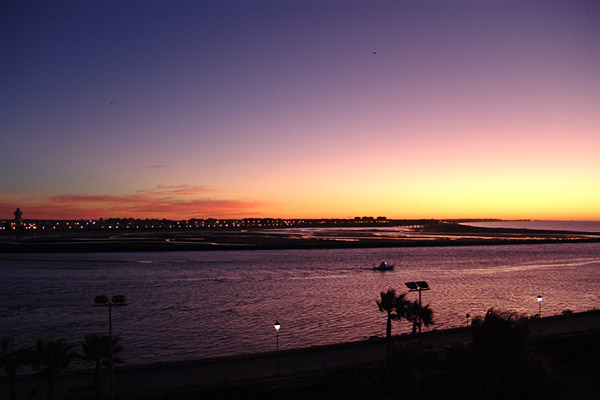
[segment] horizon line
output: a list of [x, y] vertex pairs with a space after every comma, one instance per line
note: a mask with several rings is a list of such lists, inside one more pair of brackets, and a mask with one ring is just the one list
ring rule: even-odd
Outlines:
[[[313, 220], [344, 220], [348, 221], [361, 220], [376, 220], [390, 221], [482, 221], [515, 222], [520, 221], [524, 222], [545, 221], [576, 222], [600, 222], [600, 219], [590, 219], [556, 218], [552, 219], [528, 218], [508, 218], [486, 217], [465, 217], [457, 218], [417, 217], [410, 218], [406, 217], [398, 218], [392, 218], [384, 216], [379, 216], [375, 217], [371, 216], [337, 217], [255, 217], [250, 216], [241, 218], [219, 217], [196, 217], [177, 219], [179, 218], [159, 217], [109, 217], [87, 218], [22, 218], [22, 221], [87, 221], [110, 220], [156, 220], [179, 221], [202, 220], [226, 220], [230, 221], [253, 220]], [[14, 221], [14, 218], [4, 218], [0, 221], [7, 222]]]

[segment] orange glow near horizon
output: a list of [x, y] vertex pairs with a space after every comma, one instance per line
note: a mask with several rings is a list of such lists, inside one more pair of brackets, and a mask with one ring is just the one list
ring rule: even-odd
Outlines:
[[356, 186], [332, 185], [328, 187], [313, 187], [313, 193], [301, 187], [290, 193], [263, 192], [263, 201], [243, 199], [219, 200], [211, 198], [209, 191], [206, 197], [200, 196], [190, 187], [185, 190], [181, 188], [154, 190], [118, 196], [92, 196], [70, 195], [21, 199], [14, 198], [12, 202], [0, 203], [0, 211], [3, 218], [10, 219], [16, 207], [20, 207], [26, 219], [91, 219], [115, 217], [124, 218], [165, 218], [169, 219], [266, 217], [283, 218], [352, 218], [356, 216], [384, 216], [395, 219], [428, 218], [450, 219], [477, 218], [564, 220], [600, 220], [600, 213], [594, 200], [599, 196], [598, 189], [578, 186], [576, 182], [559, 182], [558, 186], [550, 185], [540, 179], [533, 182], [524, 176], [522, 180], [511, 179], [509, 184], [503, 184], [492, 179], [478, 182], [476, 191], [468, 191], [473, 183], [468, 181], [431, 181], [400, 185], [395, 189], [387, 190], [376, 182]]

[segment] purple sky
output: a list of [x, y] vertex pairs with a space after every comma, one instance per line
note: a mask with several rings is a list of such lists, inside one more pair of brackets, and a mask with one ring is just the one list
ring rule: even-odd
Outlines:
[[4, 1], [0, 7], [1, 58], [0, 63], [0, 217], [9, 218], [18, 206], [27, 218], [167, 217], [172, 218], [248, 216], [297, 217], [352, 217], [356, 215], [383, 215], [396, 218], [470, 217], [600, 219], [600, 2], [594, 1], [105, 1]]

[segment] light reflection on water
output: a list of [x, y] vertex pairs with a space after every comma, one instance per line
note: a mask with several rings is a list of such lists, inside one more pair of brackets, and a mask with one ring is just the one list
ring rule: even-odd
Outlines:
[[[375, 302], [380, 292], [390, 287], [405, 291], [404, 281], [427, 280], [432, 290], [423, 293], [423, 301], [434, 309], [437, 329], [459, 326], [465, 323], [465, 314], [481, 315], [492, 306], [532, 315], [538, 311], [537, 294], [544, 295], [543, 315], [557, 314], [566, 309], [581, 311], [600, 306], [600, 243], [585, 244], [563, 244], [416, 248], [203, 252], [24, 255], [0, 255], [0, 272], [8, 284], [0, 294], [0, 336], [14, 335], [17, 344], [29, 345], [38, 337], [64, 338], [73, 343], [81, 342], [83, 334], [107, 331], [107, 309], [90, 306], [96, 294], [125, 294], [130, 305], [113, 310], [113, 330], [122, 336], [126, 350], [124, 356], [128, 364], [200, 358], [274, 350], [275, 341], [273, 323], [276, 319], [281, 323], [280, 348], [284, 349], [368, 338], [374, 335], [384, 336], [385, 316], [379, 313]], [[382, 273], [370, 269], [383, 259], [396, 264], [396, 271]], [[409, 332], [408, 322], [396, 322], [393, 332]]]

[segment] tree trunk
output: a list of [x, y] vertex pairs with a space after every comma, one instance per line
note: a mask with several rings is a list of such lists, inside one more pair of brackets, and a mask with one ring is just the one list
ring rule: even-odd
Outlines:
[[388, 316], [386, 330], [386, 337], [389, 341], [391, 339], [392, 323], [392, 321], [391, 316]]
[[9, 374], [10, 378], [10, 398], [11, 400], [15, 400], [17, 399], [16, 394], [16, 371], [10, 370]]
[[100, 362], [97, 362], [95, 366], [94, 379], [94, 399], [96, 400], [100, 400], [100, 386], [101, 370], [101, 366]]
[[387, 354], [389, 355], [391, 351], [391, 338], [392, 324], [392, 320], [391, 315], [388, 315], [387, 323], [386, 328], [387, 349]]
[[47, 386], [46, 391], [46, 396], [47, 400], [53, 400], [54, 398], [54, 385], [52, 373], [48, 372], [47, 374], [47, 378], [46, 385]]

